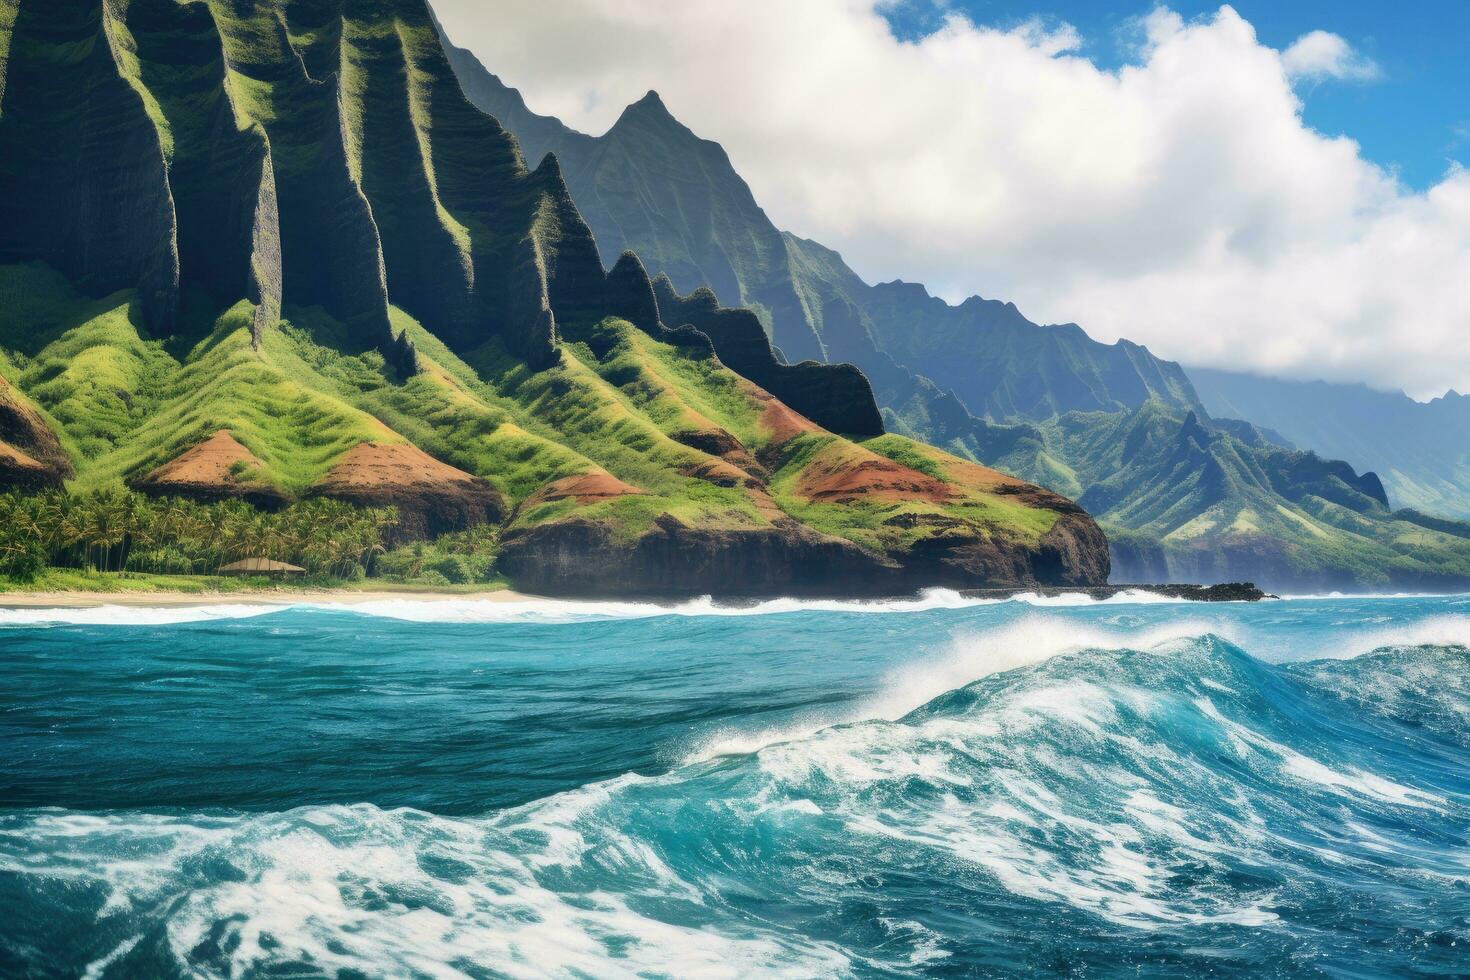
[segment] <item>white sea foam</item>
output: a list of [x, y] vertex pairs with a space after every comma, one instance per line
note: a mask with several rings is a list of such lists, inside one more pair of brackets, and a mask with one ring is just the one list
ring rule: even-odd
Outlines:
[[[201, 948], [217, 948], [225, 963], [210, 963], [202, 972], [241, 975], [306, 958], [328, 974], [348, 970], [373, 974], [462, 977], [467, 963], [510, 977], [692, 975], [713, 977], [837, 975], [848, 969], [847, 957], [828, 944], [789, 938], [738, 922], [723, 930], [671, 922], [639, 909], [639, 897], [657, 897], [663, 909], [681, 900], [695, 913], [702, 898], [639, 841], [605, 832], [597, 839], [598, 870], [622, 881], [624, 888], [557, 891], [539, 881], [517, 831], [578, 833], [556, 813], [527, 808], [525, 825], [499, 828], [491, 820], [439, 817], [420, 812], [355, 805], [216, 819], [200, 826], [199, 819], [127, 813], [100, 817], [82, 826], [40, 817], [27, 829], [27, 838], [57, 857], [54, 866], [23, 869], [23, 873], [67, 876], [104, 883], [112, 910], [133, 908], [145, 915], [167, 905], [166, 941], [181, 963]], [[199, 856], [201, 840], [238, 873], [200, 883], [188, 869]], [[87, 966], [84, 975], [99, 976], [137, 943], [132, 936]], [[589, 843], [564, 856], [568, 873], [576, 872]]]
[[942, 695], [995, 674], [1038, 664], [1057, 656], [1084, 651], [1133, 649], [1164, 654], [1180, 649], [1180, 645], [1210, 633], [1232, 638], [1235, 632], [1225, 624], [1194, 619], [1178, 621], [1143, 630], [1110, 630], [1043, 613], [1031, 613], [1008, 623], [957, 638], [938, 655], [899, 667], [884, 678], [876, 695], [845, 711], [809, 715], [786, 725], [754, 729], [725, 728], [705, 734], [687, 748], [681, 759], [685, 765], [722, 756], [754, 753], [767, 746], [806, 738], [835, 725], [867, 720], [896, 720]]
[[1244, 744], [1277, 759], [1282, 772], [1299, 781], [1321, 786], [1339, 795], [1379, 801], [1412, 808], [1443, 809], [1449, 805], [1443, 797], [1403, 785], [1362, 769], [1338, 770], [1225, 717], [1207, 697], [1195, 700], [1196, 707], [1219, 725], [1236, 740], [1237, 745]]
[[23, 627], [75, 625], [90, 626], [158, 626], [255, 617], [282, 611], [285, 607], [279, 604], [237, 603], [166, 606], [137, 606], [113, 604], [76, 608], [0, 608], [0, 626]]
[[1042, 607], [1083, 607], [1109, 605], [1176, 604], [1186, 601], [1131, 589], [1105, 599], [1094, 599], [1084, 594], [1049, 596], [1024, 592], [1008, 598], [966, 595], [952, 589], [934, 588], [912, 597], [866, 600], [776, 598], [740, 604], [717, 602], [709, 595], [678, 602], [534, 598], [500, 599], [453, 598], [447, 599], [403, 597], [358, 601], [354, 599], [259, 603], [210, 603], [145, 606], [109, 604], [83, 608], [0, 608], [0, 626], [103, 625], [136, 626], [163, 625], [250, 617], [289, 610], [309, 610], [363, 615], [417, 623], [524, 624], [551, 625], [664, 617], [752, 617], [795, 613], [888, 614], [981, 607], [1013, 603]]
[[1434, 616], [1402, 625], [1360, 632], [1336, 641], [1317, 652], [1316, 659], [1352, 659], [1384, 649], [1430, 646], [1470, 648], [1470, 615], [1450, 614]]

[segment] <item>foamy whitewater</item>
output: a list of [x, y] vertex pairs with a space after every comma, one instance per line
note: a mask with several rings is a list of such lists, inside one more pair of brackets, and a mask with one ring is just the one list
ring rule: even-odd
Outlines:
[[890, 604], [781, 601], [745, 606], [395, 600], [349, 607], [230, 604], [170, 609], [0, 610], [0, 976], [173, 977], [865, 976], [1038, 974], [1398, 976], [1470, 973], [1470, 597], [1304, 598], [1257, 604], [1200, 605], [1129, 594], [1110, 600], [977, 600], [938, 591]]

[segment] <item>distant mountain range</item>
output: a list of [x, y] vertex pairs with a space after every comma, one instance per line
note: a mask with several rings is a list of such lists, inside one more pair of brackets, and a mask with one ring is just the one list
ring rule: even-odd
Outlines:
[[1254, 578], [1280, 589], [1309, 590], [1460, 588], [1470, 579], [1470, 522], [1433, 518], [1411, 509], [1393, 510], [1380, 480], [1372, 473], [1361, 475], [1346, 463], [1282, 447], [1250, 423], [1226, 420], [1209, 421], [1156, 401], [1127, 412], [1065, 413], [1043, 423], [1021, 425], [1002, 455], [992, 456], [991, 464], [1074, 497], [1104, 525], [1113, 546], [1114, 577], [1124, 581], [1156, 581], [1164, 577], [1206, 581]]
[[[605, 262], [630, 247], [681, 292], [706, 287], [753, 309], [784, 358], [854, 363], [869, 376], [887, 427], [999, 467], [1079, 499], [1100, 516], [1114, 543], [1115, 578], [1212, 580], [1253, 577], [1279, 588], [1434, 587], [1470, 582], [1470, 526], [1393, 512], [1390, 504], [1463, 515], [1466, 430], [1450, 428], [1436, 442], [1426, 413], [1412, 451], [1399, 443], [1401, 412], [1374, 426], [1330, 425], [1307, 410], [1294, 414], [1285, 382], [1274, 411], [1219, 373], [1208, 374], [1205, 397], [1184, 368], [1130, 342], [1099, 344], [1075, 324], [1038, 326], [1012, 304], [975, 297], [952, 306], [913, 282], [866, 283], [829, 247], [776, 229], [719, 144], [702, 139], [672, 116], [655, 92], [629, 106], [607, 134], [593, 137], [530, 111], [520, 94], [447, 39], [446, 50], [468, 98], [515, 133], [529, 159], [556, 153], [574, 200], [596, 237]], [[1384, 469], [1384, 485], [1360, 472], [1370, 465]], [[1318, 451], [1354, 464], [1330, 463], [1300, 449]]]
[[1188, 373], [1206, 409], [1212, 414], [1245, 417], [1278, 433], [1294, 445], [1348, 460], [1379, 474], [1394, 505], [1470, 519], [1470, 396], [1452, 392], [1423, 404], [1401, 393], [1378, 392], [1364, 385], [1287, 381], [1203, 368], [1190, 368]]

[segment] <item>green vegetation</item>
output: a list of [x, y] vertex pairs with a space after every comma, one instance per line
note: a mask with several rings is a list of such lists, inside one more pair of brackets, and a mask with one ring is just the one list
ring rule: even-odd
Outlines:
[[1372, 475], [1360, 476], [1345, 464], [1282, 448], [1248, 425], [1208, 425], [1196, 417], [1153, 401], [1132, 413], [1070, 413], [1033, 428], [998, 465], [1043, 485], [1054, 484], [1053, 461], [1061, 458], [1085, 489], [1078, 501], [1101, 520], [1112, 541], [1118, 576], [1129, 581], [1253, 578], [1279, 589], [1451, 588], [1470, 580], [1470, 523], [1428, 517], [1410, 510], [1391, 511], [1381, 484]]
[[383, 532], [398, 520], [393, 509], [359, 508], [333, 501], [317, 499], [298, 502], [277, 513], [262, 511], [235, 499], [207, 505], [179, 499], [156, 500], [132, 493], [101, 490], [85, 494], [51, 493], [31, 495], [0, 494], [0, 575], [19, 581], [31, 581], [49, 567], [110, 572], [134, 571], [173, 575], [217, 575], [221, 566], [245, 558], [262, 557], [299, 564], [312, 576], [343, 579], [363, 577], [381, 552]]
[[393, 549], [381, 555], [374, 564], [373, 573], [393, 582], [429, 586], [458, 586], [487, 583], [497, 581], [494, 565], [498, 540], [498, 529], [483, 526], [444, 535], [433, 542], [416, 542]]
[[[69, 492], [8, 501], [39, 543], [10, 542], [9, 575], [51, 575], [53, 565], [123, 576], [203, 575], [254, 548], [336, 579], [369, 572], [415, 583], [470, 586], [517, 568], [553, 589], [588, 563], [599, 578], [580, 587], [638, 592], [639, 577], [678, 567], [677, 589], [740, 589], [734, 578], [772, 576], [757, 588], [826, 588], [823, 576], [885, 588], [968, 583], [991, 567], [1086, 580], [1102, 575], [1100, 539], [1084, 518], [1067, 517], [1081, 537], [1061, 568], [1041, 554], [1060, 502], [1000, 492], [988, 475], [894, 435], [864, 444], [816, 427], [797, 411], [837, 432], [879, 432], [867, 383], [850, 368], [779, 364], [752, 316], [698, 300], [717, 339], [665, 329], [663, 300], [635, 259], [607, 271], [555, 162], [529, 167], [510, 133], [466, 101], [421, 0], [344, 4], [311, 0], [137, 0], [62, 4], [26, 0], [6, 23], [0, 77], [27, 82], [0, 93], [0, 192], [19, 220], [0, 228], [0, 374], [16, 390], [0, 406], [0, 487], [66, 487]], [[741, 267], [785, 263], [782, 238], [771, 229], [714, 245]], [[729, 168], [718, 148], [677, 134], [662, 149], [669, 167]], [[771, 320], [804, 314], [790, 278], [773, 289], [734, 293]], [[621, 124], [628, 151], [670, 127], [655, 99]], [[665, 180], [639, 187], [656, 209], [706, 207]], [[754, 206], [741, 184], [721, 233], [734, 234]], [[403, 518], [385, 552], [380, 504], [397, 506]], [[323, 493], [376, 506], [360, 513], [316, 500]], [[124, 487], [204, 501], [156, 503]], [[399, 541], [449, 527], [463, 529], [434, 541]], [[278, 512], [210, 501], [241, 496]], [[498, 527], [467, 527], [494, 514]]]

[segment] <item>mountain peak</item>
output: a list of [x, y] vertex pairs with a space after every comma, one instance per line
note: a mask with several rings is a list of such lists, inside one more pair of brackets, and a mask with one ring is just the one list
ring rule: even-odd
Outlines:
[[622, 115], [656, 116], [670, 119], [674, 118], [656, 90], [650, 89], [643, 97], [627, 106]]

